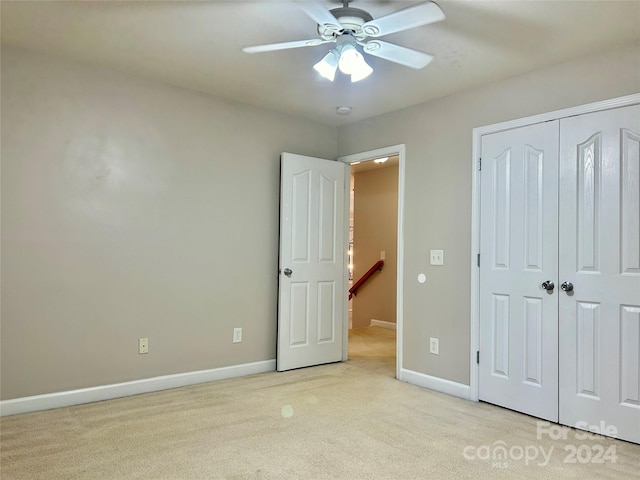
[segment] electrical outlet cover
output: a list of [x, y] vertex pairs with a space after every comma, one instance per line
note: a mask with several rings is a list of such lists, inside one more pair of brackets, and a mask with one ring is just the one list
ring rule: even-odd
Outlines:
[[241, 343], [242, 341], [242, 328], [234, 328], [233, 337], [233, 343]]
[[429, 340], [430, 340], [430, 353], [433, 354], [438, 355], [439, 353], [439, 340], [436, 338], [431, 337]]

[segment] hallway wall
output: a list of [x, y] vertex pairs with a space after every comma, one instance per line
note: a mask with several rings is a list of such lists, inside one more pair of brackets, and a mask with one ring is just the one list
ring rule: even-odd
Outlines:
[[382, 271], [377, 272], [361, 287], [353, 298], [353, 327], [369, 326], [372, 319], [396, 323], [397, 236], [398, 202], [398, 165], [365, 170], [354, 174], [355, 183], [354, 222], [354, 281], [358, 280], [374, 264], [380, 259], [380, 252], [385, 251], [385, 263]]

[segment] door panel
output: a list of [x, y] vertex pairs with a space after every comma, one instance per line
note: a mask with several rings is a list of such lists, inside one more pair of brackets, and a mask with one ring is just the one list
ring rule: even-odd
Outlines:
[[346, 242], [344, 231], [345, 182], [347, 166], [339, 162], [283, 153], [281, 161], [280, 257], [277, 368], [279, 371], [343, 360], [343, 327], [346, 296]]
[[525, 269], [531, 271], [542, 271], [543, 233], [544, 228], [543, 221], [543, 197], [544, 197], [542, 176], [543, 170], [544, 152], [536, 149], [530, 145], [525, 145], [524, 196], [524, 229], [525, 255], [526, 260]]
[[543, 350], [542, 352], [543, 336], [542, 301], [538, 298], [525, 298], [524, 333], [524, 346], [525, 358], [524, 373], [525, 373], [523, 382], [538, 386], [542, 386], [542, 364]]
[[620, 354], [621, 362], [621, 395], [620, 399], [622, 405], [629, 407], [636, 408], [640, 408], [640, 362], [638, 359], [638, 353], [640, 350], [640, 307], [623, 306], [621, 313], [621, 350]]
[[640, 237], [638, 233], [640, 229], [640, 134], [628, 129], [622, 129], [622, 176], [621, 180], [622, 188], [621, 214], [622, 224], [621, 232], [622, 254], [622, 266], [621, 270], [623, 274], [640, 274]]
[[481, 353], [479, 395], [481, 400], [554, 421], [558, 420], [557, 319], [557, 295], [555, 290], [546, 291], [541, 285], [547, 280], [556, 281], [558, 264], [557, 251], [557, 202], [558, 122], [548, 122], [484, 136], [482, 140], [481, 243], [480, 294], [480, 349]]
[[560, 332], [560, 422], [569, 425], [599, 425], [603, 422], [616, 428], [620, 438], [640, 443], [640, 218], [640, 106], [633, 106], [568, 118], [561, 121], [559, 235], [559, 282], [571, 282], [575, 288], [570, 292], [559, 292]]

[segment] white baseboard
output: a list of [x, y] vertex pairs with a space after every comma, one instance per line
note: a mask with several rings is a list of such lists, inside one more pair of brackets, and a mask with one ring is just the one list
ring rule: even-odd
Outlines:
[[370, 327], [371, 326], [372, 326], [390, 329], [396, 330], [397, 326], [396, 323], [373, 319], [371, 319]]
[[6, 416], [100, 401], [175, 388], [243, 376], [274, 371], [276, 367], [276, 359], [226, 367], [161, 376], [122, 383], [73, 390], [0, 401], [0, 416]]
[[403, 381], [422, 387], [468, 400], [470, 399], [470, 386], [437, 377], [435, 377], [407, 369], [401, 369], [399, 380]]

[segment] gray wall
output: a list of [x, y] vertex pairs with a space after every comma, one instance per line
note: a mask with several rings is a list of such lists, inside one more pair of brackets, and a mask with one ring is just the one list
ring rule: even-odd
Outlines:
[[360, 279], [380, 258], [380, 252], [385, 251], [384, 267], [359, 289], [356, 296], [352, 298], [353, 318], [353, 327], [368, 327], [372, 319], [390, 322], [396, 322], [397, 235], [398, 191], [398, 165], [359, 172], [354, 174], [354, 281]]
[[[339, 128], [338, 136], [339, 156], [402, 143], [406, 144], [406, 163], [404, 295], [404, 349], [403, 368], [469, 385], [471, 226], [471, 180], [472, 128], [484, 125], [639, 92], [640, 88], [640, 45], [634, 44], [600, 55], [552, 67]], [[445, 249], [445, 267], [428, 266], [429, 249]], [[428, 337], [440, 338], [438, 356], [428, 354]], [[415, 280], [421, 271], [427, 274], [427, 282], [421, 285]]]
[[[2, 47], [2, 214], [1, 399], [6, 399], [275, 358], [279, 154], [282, 150], [329, 158], [405, 142], [407, 146], [405, 224], [404, 368], [467, 384], [469, 380], [469, 352], [471, 132], [473, 127], [640, 91], [639, 45], [561, 65], [336, 129], [299, 119], [83, 65]], [[428, 267], [427, 252], [438, 247], [445, 250], [445, 267]], [[428, 337], [440, 337], [440, 356], [428, 355]], [[137, 338], [150, 338], [150, 354], [137, 355]], [[232, 328], [244, 327], [244, 343], [232, 345]], [[420, 271], [429, 277], [423, 286], [415, 281]]]
[[[79, 64], [2, 47], [2, 245], [1, 399], [6, 399], [276, 358], [276, 309], [279, 182], [279, 153], [285, 151], [335, 159], [338, 133], [335, 128]], [[150, 351], [146, 356], [137, 354], [138, 337], [149, 337]], [[244, 327], [244, 342], [232, 345], [232, 333], [234, 327]]]

